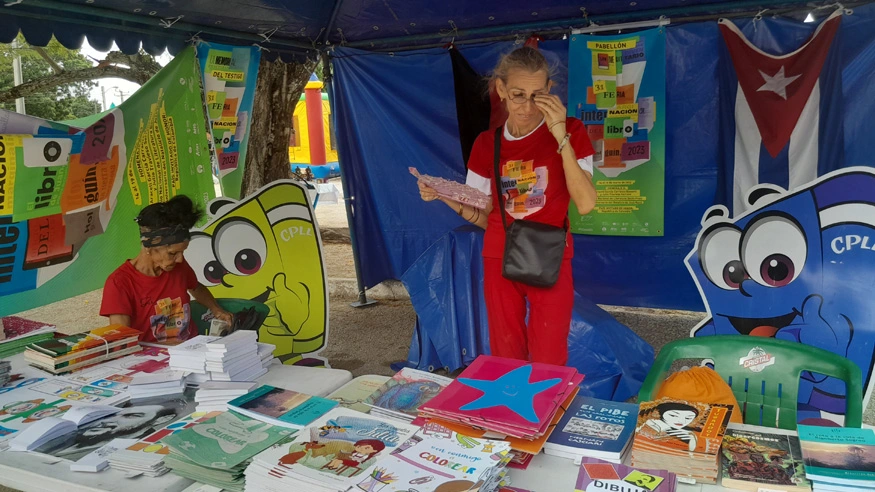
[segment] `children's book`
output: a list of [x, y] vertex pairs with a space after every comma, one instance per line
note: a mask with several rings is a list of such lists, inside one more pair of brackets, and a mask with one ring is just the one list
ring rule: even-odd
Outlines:
[[328, 398], [337, 401], [341, 407], [350, 408], [365, 413], [370, 412], [370, 407], [363, 403], [366, 399], [391, 378], [379, 375], [364, 375], [355, 378], [333, 392], [326, 397]]
[[584, 457], [579, 468], [578, 476], [574, 492], [603, 492], [607, 491], [638, 492], [674, 492], [677, 487], [677, 478], [674, 474], [665, 470], [638, 469], [620, 464], [609, 463], [595, 458]]
[[407, 443], [380, 462], [367, 474], [362, 474], [354, 484], [354, 491], [407, 492], [411, 490], [493, 490], [509, 457], [509, 444], [502, 441], [466, 438], [451, 431], [447, 434], [441, 431], [433, 432], [434, 426], [421, 430]]
[[722, 449], [722, 485], [733, 489], [756, 491], [763, 488], [778, 491], [807, 491], [811, 489], [810, 482], [806, 480], [799, 440], [794, 431], [778, 429], [763, 429], [762, 427], [737, 424], [730, 424], [725, 434]]
[[256, 457], [250, 467], [258, 465], [264, 470], [264, 476], [271, 476], [288, 486], [285, 490], [295, 490], [293, 484], [301, 482], [318, 484], [328, 489], [345, 490], [372, 474], [383, 458], [403, 444], [415, 434], [418, 428], [408, 424], [363, 414], [346, 408], [335, 408], [318, 419], [313, 424], [297, 433], [292, 443], [273, 447]]
[[638, 405], [603, 400], [580, 395], [573, 400], [544, 446], [546, 454], [553, 454], [554, 450], [564, 454], [569, 454], [614, 460], [618, 460], [626, 449], [635, 430], [638, 417]]
[[466, 423], [520, 438], [534, 438], [545, 433], [555, 413], [569, 391], [578, 385], [583, 377], [573, 368], [481, 355], [438, 395], [420, 407], [420, 412], [427, 416]]
[[171, 454], [177, 454], [200, 466], [221, 469], [234, 467], [247, 460], [281, 440], [291, 435], [292, 431], [286, 428], [276, 426], [232, 412], [223, 412], [213, 418], [163, 438], [161, 442], [170, 449]]
[[806, 477], [815, 483], [815, 489], [819, 488], [820, 481], [830, 484], [875, 488], [875, 432], [871, 429], [827, 427], [797, 425], [804, 462]]
[[229, 409], [250, 417], [277, 425], [299, 430], [319, 417], [338, 405], [337, 401], [265, 385], [227, 403]]
[[411, 368], [403, 368], [363, 402], [370, 407], [384, 411], [383, 414], [389, 417], [398, 417], [409, 421], [417, 417], [419, 407], [433, 398], [454, 380], [450, 378]]

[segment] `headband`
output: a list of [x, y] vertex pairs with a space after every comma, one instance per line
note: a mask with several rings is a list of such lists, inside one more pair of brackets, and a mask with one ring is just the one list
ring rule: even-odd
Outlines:
[[176, 225], [178, 226], [160, 228], [149, 230], [143, 230], [142, 227], [140, 233], [141, 235], [140, 239], [144, 247], [154, 247], [164, 245], [178, 244], [191, 239], [191, 234], [188, 228], [183, 225]]

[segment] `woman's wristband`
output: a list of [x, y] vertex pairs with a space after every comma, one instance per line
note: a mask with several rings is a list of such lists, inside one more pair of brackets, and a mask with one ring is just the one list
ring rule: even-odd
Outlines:
[[462, 215], [463, 211], [463, 204], [460, 202], [458, 203], [459, 207], [457, 213], [460, 217]]
[[561, 153], [563, 149], [567, 144], [570, 139], [571, 135], [570, 133], [566, 133], [565, 136], [559, 145], [558, 150], [557, 148], [557, 153]]

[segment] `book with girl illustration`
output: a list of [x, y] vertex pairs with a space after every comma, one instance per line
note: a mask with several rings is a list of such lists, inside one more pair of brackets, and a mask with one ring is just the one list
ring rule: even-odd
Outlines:
[[719, 454], [732, 410], [731, 405], [687, 401], [662, 398], [658, 400], [640, 403], [637, 426], [632, 446], [631, 461], [632, 466], [644, 468], [667, 469], [682, 477], [704, 483], [715, 483], [719, 468]]
[[247, 482], [269, 481], [279, 486], [294, 486], [301, 483], [318, 484], [327, 488], [336, 487], [339, 491], [356, 484], [356, 477], [367, 476], [378, 463], [414, 435], [419, 428], [412, 425], [368, 415], [345, 408], [339, 407], [330, 411], [296, 434], [295, 439], [289, 444], [274, 446], [255, 457], [247, 473]]

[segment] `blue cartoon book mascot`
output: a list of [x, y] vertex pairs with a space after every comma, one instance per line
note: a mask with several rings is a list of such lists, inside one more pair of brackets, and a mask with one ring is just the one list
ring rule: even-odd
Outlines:
[[[827, 174], [800, 189], [788, 192], [772, 185], [759, 185], [748, 193], [751, 209], [731, 220], [724, 205], [712, 207], [703, 216], [703, 226], [693, 250], [685, 260], [697, 284], [710, 316], [691, 331], [693, 336], [737, 334], [778, 338], [823, 348], [853, 360], [862, 369], [865, 395], [869, 397], [875, 339], [875, 303], [872, 299], [875, 282], [875, 169], [854, 167]], [[799, 420], [826, 418], [831, 414], [845, 414], [844, 383], [836, 379], [803, 372], [800, 388]]]

